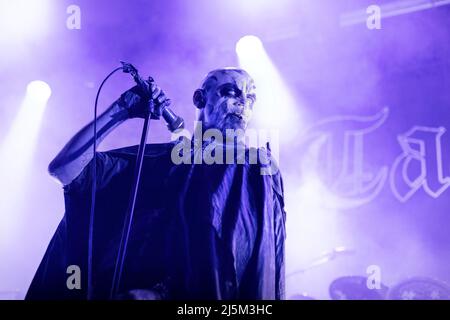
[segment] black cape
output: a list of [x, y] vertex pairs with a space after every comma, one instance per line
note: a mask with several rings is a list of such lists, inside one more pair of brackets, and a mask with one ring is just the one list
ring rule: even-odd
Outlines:
[[[260, 175], [261, 164], [204, 164], [174, 164], [170, 157], [174, 143], [146, 145], [142, 173], [120, 291], [125, 292], [134, 289], [157, 289], [168, 299], [284, 299], [284, 259], [285, 217], [282, 179], [279, 171], [272, 175]], [[26, 295], [26, 299], [86, 299], [88, 230], [91, 201], [92, 171], [93, 164], [92, 160], [76, 179], [64, 188], [65, 207], [66, 211], [50, 243]], [[138, 145], [97, 153], [97, 186], [93, 246], [93, 299], [108, 299], [124, 218], [128, 204]], [[81, 271], [81, 289], [68, 289], [67, 282], [68, 277], [67, 268], [72, 265], [79, 266]]]

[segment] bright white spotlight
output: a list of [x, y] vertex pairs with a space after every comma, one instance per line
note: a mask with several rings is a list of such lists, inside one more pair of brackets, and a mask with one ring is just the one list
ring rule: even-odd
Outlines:
[[27, 179], [33, 167], [34, 161], [34, 154], [44, 112], [49, 98], [51, 94], [51, 90], [48, 84], [42, 81], [33, 81], [27, 87], [26, 94], [7, 134], [1, 142], [0, 149], [0, 159], [2, 159], [2, 165], [0, 168], [0, 176], [2, 179], [0, 185], [0, 195], [7, 195], [0, 202], [0, 251], [15, 241], [18, 240], [13, 237], [17, 236], [20, 225], [24, 223], [22, 212], [24, 202], [22, 198], [24, 189], [27, 185]]
[[27, 93], [30, 97], [31, 99], [41, 101], [46, 101], [50, 98], [51, 94], [51, 89], [49, 85], [45, 82], [40, 80], [37, 80], [30, 82], [27, 87]]
[[248, 35], [241, 38], [236, 44], [236, 52], [238, 56], [240, 67], [247, 71], [255, 81], [257, 100], [251, 126], [261, 130], [267, 130], [279, 132], [279, 136], [281, 144], [286, 144], [295, 139], [299, 128], [301, 128], [301, 116], [298, 108], [302, 106], [302, 101], [295, 101], [289, 89], [283, 80], [277, 69], [268, 55], [261, 40], [257, 37], [253, 35]]
[[236, 44], [236, 52], [238, 56], [251, 55], [251, 54], [263, 49], [262, 41], [256, 36], [252, 35], [247, 35], [243, 37], [239, 39], [239, 40]]
[[0, 43], [7, 45], [19, 45], [26, 41], [38, 38], [46, 33], [49, 29], [50, 13], [52, 5], [51, 0], [41, 0], [37, 1], [23, 0], [16, 0], [12, 1], [4, 0], [0, 0], [0, 31]]

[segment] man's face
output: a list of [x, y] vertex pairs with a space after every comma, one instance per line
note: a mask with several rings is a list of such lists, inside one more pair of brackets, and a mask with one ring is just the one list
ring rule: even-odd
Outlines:
[[256, 99], [255, 90], [255, 86], [253, 80], [245, 71], [237, 69], [235, 70], [219, 70], [209, 75], [206, 81], [208, 84], [205, 89], [206, 101], [203, 120], [205, 128], [215, 128], [225, 132], [226, 129], [246, 129], [251, 118], [252, 114], [253, 105]]

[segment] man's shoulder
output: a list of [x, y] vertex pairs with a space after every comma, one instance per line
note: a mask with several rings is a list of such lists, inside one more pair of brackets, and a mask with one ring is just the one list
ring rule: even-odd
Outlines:
[[[171, 152], [172, 149], [176, 142], [177, 141], [173, 141], [165, 143], [158, 143], [146, 144], [145, 149], [144, 155], [150, 157], [155, 157], [162, 156]], [[109, 150], [104, 152], [112, 156], [136, 156], [139, 149], [139, 145], [131, 145], [133, 146], [128, 146], [120, 148], [114, 149]]]

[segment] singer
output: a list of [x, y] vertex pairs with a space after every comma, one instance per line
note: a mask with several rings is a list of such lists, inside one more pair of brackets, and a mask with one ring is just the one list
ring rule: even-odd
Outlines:
[[[120, 289], [115, 299], [284, 299], [284, 266], [285, 214], [282, 178], [278, 169], [271, 175], [261, 175], [261, 163], [242, 163], [208, 164], [203, 163], [175, 164], [170, 153], [180, 140], [167, 143], [146, 145], [138, 194]], [[27, 293], [27, 299], [87, 299], [87, 262], [89, 217], [93, 177], [93, 121], [80, 130], [66, 145], [49, 165], [49, 173], [63, 185], [66, 212], [51, 241]], [[96, 195], [93, 243], [92, 299], [108, 299], [126, 210], [130, 195], [137, 145], [96, 153], [95, 179]], [[193, 102], [198, 110], [197, 120], [202, 123], [202, 130], [214, 128], [224, 133], [228, 129], [246, 129], [250, 121], [256, 96], [254, 81], [245, 70], [235, 68], [224, 68], [211, 71], [193, 95]], [[124, 93], [104, 112], [97, 118], [98, 143], [120, 124], [129, 119], [144, 116], [148, 105], [138, 87], [134, 87]], [[147, 82], [157, 107], [170, 104], [164, 92], [153, 82]], [[222, 144], [215, 143], [214, 148], [234, 148], [243, 141], [233, 141]], [[68, 272], [75, 264], [81, 272], [76, 276]], [[80, 287], [68, 285], [79, 275]], [[203, 148], [211, 147], [212, 141], [201, 141]], [[190, 142], [193, 157], [196, 142], [193, 137]], [[247, 158], [251, 149], [244, 147]]]

